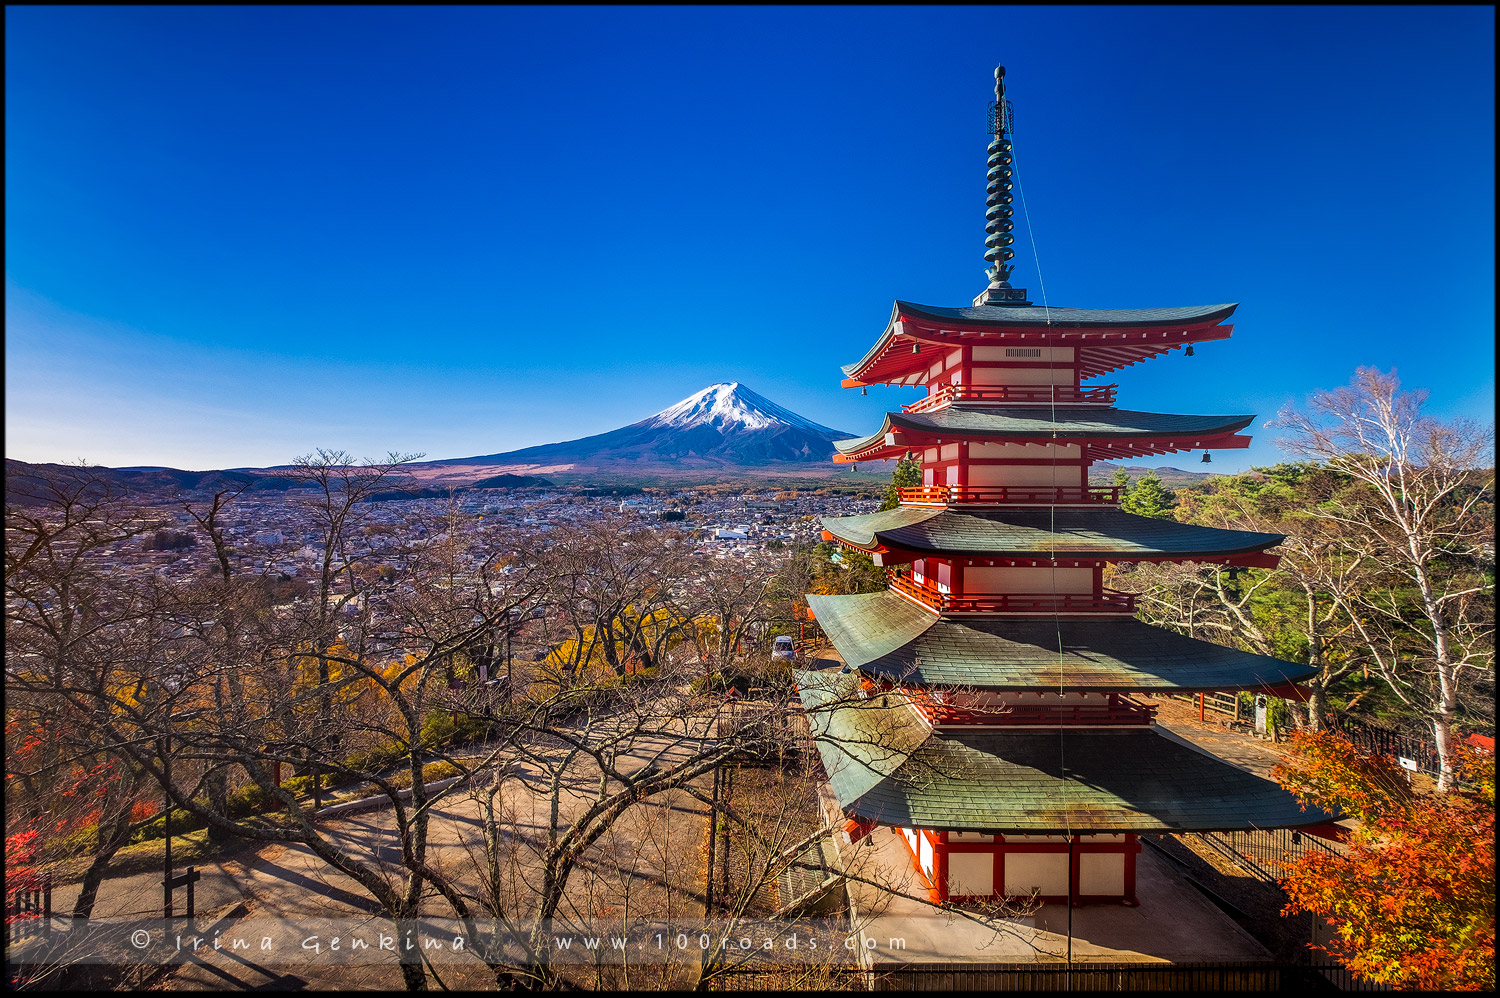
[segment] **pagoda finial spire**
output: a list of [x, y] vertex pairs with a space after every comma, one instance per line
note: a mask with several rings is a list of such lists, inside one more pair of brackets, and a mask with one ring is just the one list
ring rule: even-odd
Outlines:
[[1012, 289], [1009, 280], [1013, 269], [1010, 262], [1014, 257], [1013, 180], [1013, 152], [1009, 134], [1012, 128], [1010, 103], [1005, 98], [1005, 67], [997, 66], [995, 70], [995, 101], [990, 107], [989, 132], [993, 137], [988, 146], [988, 157], [985, 259], [990, 265], [985, 274], [990, 278], [990, 286], [974, 300], [974, 304], [1028, 304], [1025, 289]]

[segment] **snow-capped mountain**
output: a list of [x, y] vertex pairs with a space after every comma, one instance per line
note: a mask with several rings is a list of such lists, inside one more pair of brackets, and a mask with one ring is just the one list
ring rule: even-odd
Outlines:
[[840, 439], [852, 436], [813, 422], [774, 403], [737, 382], [712, 385], [633, 426], [682, 429], [702, 425], [714, 426], [727, 431], [748, 431], [772, 429], [778, 426], [790, 426]]
[[816, 423], [774, 403], [737, 382], [714, 384], [643, 420], [607, 432], [575, 440], [537, 446], [481, 457], [435, 462], [443, 465], [472, 464], [601, 470], [665, 468], [698, 469], [732, 466], [762, 466], [788, 463], [821, 464], [828, 462], [834, 452], [831, 441], [855, 436]]

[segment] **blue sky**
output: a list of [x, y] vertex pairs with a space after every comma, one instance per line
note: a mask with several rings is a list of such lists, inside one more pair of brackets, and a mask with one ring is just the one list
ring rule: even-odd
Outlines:
[[[438, 8], [10, 8], [6, 9], [6, 454], [26, 460], [202, 468], [278, 464], [321, 445], [375, 457], [395, 449], [440, 458], [485, 454], [602, 431], [646, 416], [715, 381], [737, 380], [811, 419], [864, 435], [914, 390], [841, 391], [839, 365], [858, 359], [882, 330], [893, 299], [959, 306], [983, 289], [985, 117], [996, 62], [1007, 65], [1019, 173], [1049, 303], [1079, 307], [1148, 307], [1240, 302], [1233, 339], [1118, 372], [1121, 407], [1192, 413], [1259, 413], [1252, 449], [1215, 455], [1219, 472], [1278, 460], [1273, 431], [1260, 426], [1283, 404], [1347, 382], [1356, 366], [1395, 367], [1438, 415], [1492, 419], [1494, 387], [1494, 9], [1484, 7]], [[1023, 232], [1016, 278], [1040, 302], [1042, 283]]]

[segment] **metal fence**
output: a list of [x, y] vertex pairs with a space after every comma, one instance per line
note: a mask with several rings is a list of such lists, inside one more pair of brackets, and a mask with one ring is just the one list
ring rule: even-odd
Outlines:
[[1397, 731], [1373, 726], [1351, 717], [1333, 719], [1332, 725], [1351, 740], [1355, 746], [1367, 752], [1410, 760], [1415, 763], [1417, 771], [1434, 775], [1440, 773], [1440, 763], [1434, 740], [1430, 732], [1426, 733], [1411, 730]]
[[[1332, 962], [1309, 965], [1294, 965], [1248, 962], [1151, 964], [1141, 963], [916, 965], [880, 965], [866, 972], [853, 968], [834, 968], [820, 983], [820, 990], [892, 991], [1325, 991], [1374, 991], [1391, 989], [1359, 978], [1342, 966]], [[712, 983], [711, 990], [738, 991], [766, 991], [783, 989], [792, 971], [761, 968], [739, 970], [722, 975]]]
[[1284, 829], [1199, 833], [1200, 840], [1245, 869], [1258, 879], [1274, 883], [1283, 875], [1283, 865], [1310, 852], [1341, 856], [1341, 850], [1331, 842], [1304, 832]]

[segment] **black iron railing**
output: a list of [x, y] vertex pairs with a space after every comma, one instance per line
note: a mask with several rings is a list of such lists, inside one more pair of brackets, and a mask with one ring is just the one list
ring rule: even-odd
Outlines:
[[1157, 964], [1130, 963], [923, 965], [878, 965], [870, 971], [844, 967], [818, 971], [807, 968], [740, 968], [715, 977], [709, 990], [732, 991], [781, 990], [794, 980], [818, 980], [819, 989], [891, 991], [1059, 991], [1068, 990], [1091, 991], [1374, 991], [1391, 989], [1359, 978], [1341, 965], [1328, 961], [1307, 965], [1241, 962]]
[[1331, 842], [1308, 833], [1290, 829], [1262, 830], [1200, 833], [1200, 839], [1258, 879], [1274, 883], [1285, 875], [1284, 865], [1310, 852], [1316, 852], [1331, 855], [1341, 855], [1341, 850]]

